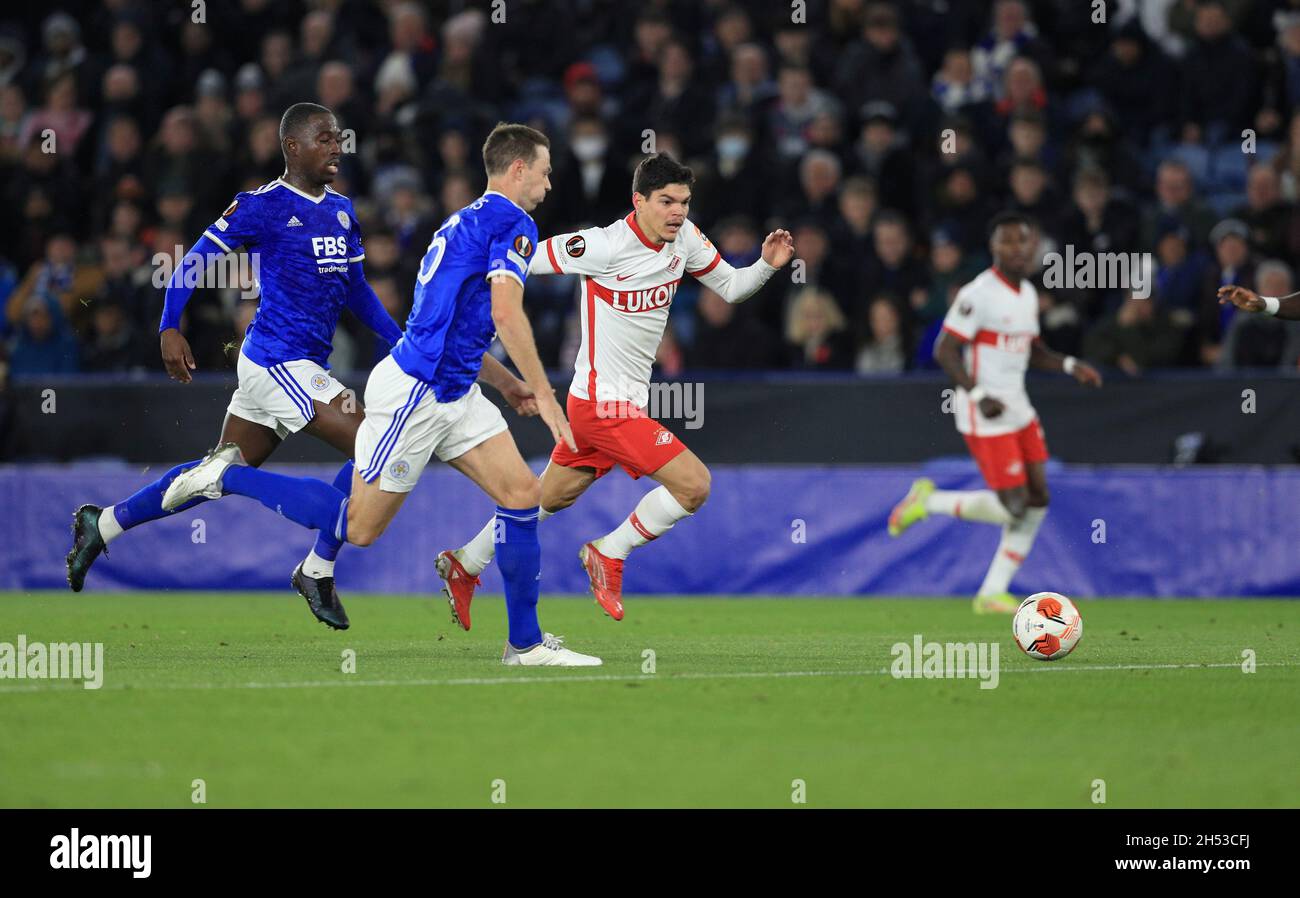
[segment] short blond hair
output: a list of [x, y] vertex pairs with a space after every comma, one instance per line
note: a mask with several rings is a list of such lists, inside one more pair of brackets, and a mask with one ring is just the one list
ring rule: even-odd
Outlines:
[[818, 287], [808, 286], [799, 291], [794, 297], [787, 316], [786, 335], [788, 341], [795, 344], [803, 344], [810, 337], [802, 323], [802, 316], [815, 307], [820, 307], [828, 322], [830, 332], [842, 331], [846, 325], [845, 317], [838, 304], [830, 293]]

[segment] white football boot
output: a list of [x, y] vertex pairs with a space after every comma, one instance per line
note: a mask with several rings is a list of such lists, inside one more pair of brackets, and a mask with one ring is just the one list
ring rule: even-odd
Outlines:
[[228, 442], [219, 445], [207, 454], [200, 463], [175, 477], [164, 494], [161, 505], [164, 510], [170, 511], [199, 496], [214, 499], [222, 497], [221, 481], [225, 472], [232, 464], [245, 465], [245, 460], [237, 444]]
[[545, 632], [542, 642], [528, 650], [520, 652], [507, 642], [502, 658], [502, 663], [509, 666], [554, 666], [587, 667], [601, 666], [603, 662], [600, 658], [579, 653], [563, 647], [563, 638]]

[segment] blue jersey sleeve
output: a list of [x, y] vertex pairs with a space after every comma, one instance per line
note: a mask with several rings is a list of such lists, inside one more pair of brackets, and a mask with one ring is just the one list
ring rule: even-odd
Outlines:
[[262, 228], [262, 217], [259, 212], [259, 195], [241, 192], [214, 223], [205, 230], [203, 234], [227, 252], [233, 251], [241, 246], [255, 246], [259, 242]]
[[489, 247], [488, 278], [499, 272], [515, 277], [522, 284], [526, 281], [529, 263], [537, 247], [537, 228], [532, 218], [520, 211], [516, 216], [506, 219], [496, 231]]

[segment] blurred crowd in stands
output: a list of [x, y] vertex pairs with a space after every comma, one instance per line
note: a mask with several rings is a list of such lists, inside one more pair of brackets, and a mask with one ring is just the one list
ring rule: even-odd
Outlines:
[[[789, 3], [733, 3], [726, 0], [506, 0], [501, 4], [396, 0], [209, 0], [205, 3], [55, 2], [7, 7], [0, 29], [0, 164], [6, 213], [0, 220], [0, 343], [10, 374], [160, 371], [157, 330], [168, 267], [236, 195], [282, 174], [277, 122], [286, 105], [306, 99], [330, 106], [354, 140], [335, 188], [353, 198], [364, 233], [367, 278], [400, 323], [409, 309], [417, 265], [437, 224], [484, 189], [480, 141], [497, 120], [529, 121], [553, 139], [554, 190], [535, 214], [542, 236], [611, 222], [629, 211], [631, 169], [651, 145], [690, 164], [697, 175], [691, 216], [734, 265], [750, 264], [772, 227], [793, 231], [799, 264], [738, 307], [685, 279], [657, 362], [662, 377], [700, 369], [795, 369], [887, 374], [932, 367], [931, 343], [956, 289], [988, 265], [986, 221], [1003, 208], [1027, 212], [1039, 224], [1041, 253], [1148, 253], [1149, 297], [1121, 287], [1039, 287], [1041, 329], [1049, 345], [1135, 376], [1152, 367], [1298, 368], [1300, 334], [1291, 326], [1217, 305], [1216, 288], [1234, 282], [1274, 296], [1293, 292], [1300, 249], [1300, 0], [808, 0], [803, 21]], [[256, 303], [230, 288], [197, 291], [182, 322], [202, 371], [229, 371]], [[526, 300], [546, 363], [566, 368], [578, 344], [576, 288], [571, 278], [530, 278]], [[370, 368], [384, 348], [346, 315], [330, 362], [342, 371]]]

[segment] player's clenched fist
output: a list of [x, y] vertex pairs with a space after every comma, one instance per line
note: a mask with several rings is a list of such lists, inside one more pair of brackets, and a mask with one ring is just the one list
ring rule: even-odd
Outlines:
[[179, 331], [172, 328], [163, 331], [161, 335], [161, 353], [165, 368], [168, 374], [172, 379], [188, 384], [192, 379], [189, 372], [197, 368], [188, 341]]
[[790, 262], [794, 255], [794, 247], [792, 235], [784, 229], [779, 229], [770, 233], [764, 241], [762, 248], [762, 259], [773, 267], [780, 269]]

